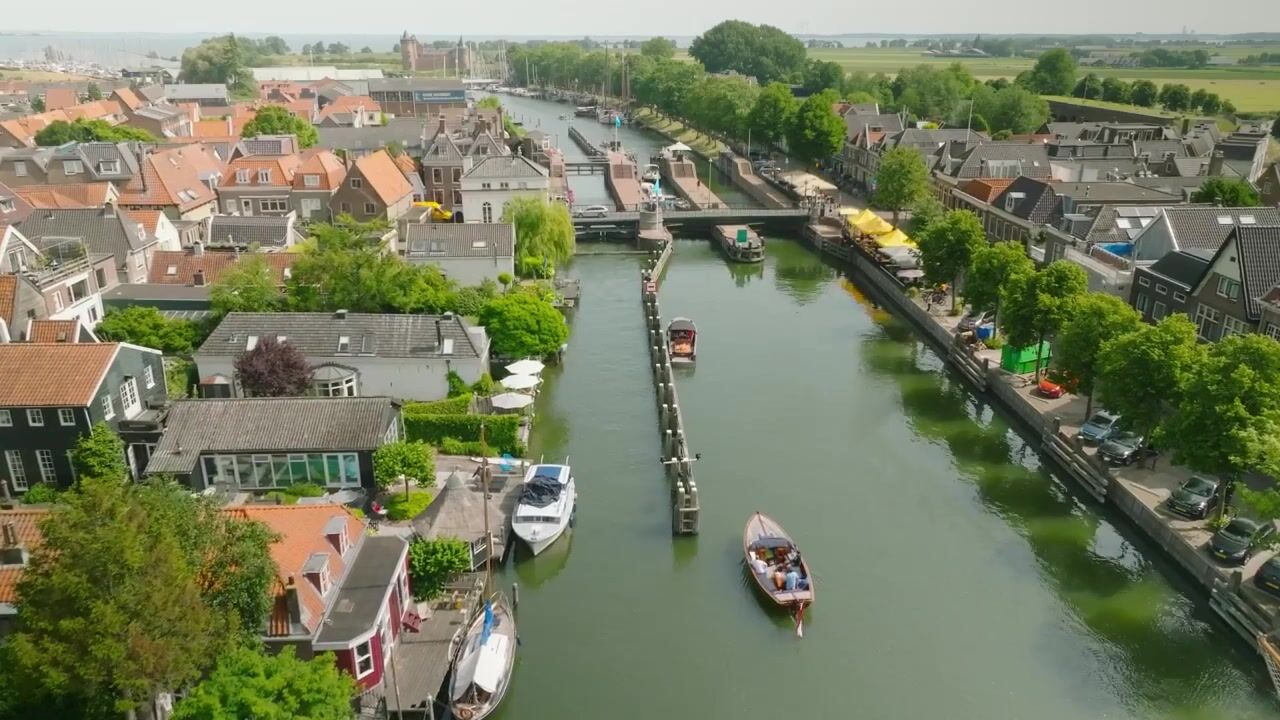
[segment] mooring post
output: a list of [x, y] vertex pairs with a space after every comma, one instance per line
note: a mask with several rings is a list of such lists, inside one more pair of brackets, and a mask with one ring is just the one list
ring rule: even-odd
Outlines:
[[513, 582], [512, 589], [513, 610], [518, 611], [519, 605], [519, 586], [518, 582]]

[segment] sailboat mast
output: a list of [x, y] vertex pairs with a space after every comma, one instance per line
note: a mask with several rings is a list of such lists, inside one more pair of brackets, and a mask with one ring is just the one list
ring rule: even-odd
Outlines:
[[488, 459], [487, 428], [485, 424], [481, 422], [481, 442], [483, 454], [480, 471], [484, 504], [483, 510], [486, 556], [485, 566], [486, 570], [484, 595], [487, 599], [491, 591], [492, 579], [493, 538], [489, 527], [489, 477], [490, 471]]

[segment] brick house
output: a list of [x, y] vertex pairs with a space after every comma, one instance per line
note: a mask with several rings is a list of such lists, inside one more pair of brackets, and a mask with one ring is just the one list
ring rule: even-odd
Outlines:
[[394, 222], [411, 207], [413, 199], [413, 188], [389, 154], [384, 149], [359, 158], [352, 164], [340, 189], [335, 192], [330, 202], [330, 208], [334, 215], [348, 214], [361, 221], [366, 221], [378, 219]]

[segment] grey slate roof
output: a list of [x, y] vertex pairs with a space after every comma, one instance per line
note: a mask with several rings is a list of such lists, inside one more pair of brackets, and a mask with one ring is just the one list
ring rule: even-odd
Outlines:
[[1177, 195], [1127, 182], [1107, 182], [1053, 182], [1052, 186], [1058, 195], [1072, 197], [1077, 203], [1104, 202], [1120, 203], [1133, 202], [1146, 202], [1176, 204], [1182, 200], [1181, 194]]
[[127, 216], [126, 211], [117, 211], [111, 216], [102, 208], [76, 208], [72, 209], [45, 209], [33, 211], [19, 227], [19, 231], [37, 246], [48, 247], [70, 240], [83, 241], [87, 250], [92, 253], [104, 253], [113, 255], [118, 266], [123, 265], [131, 251], [138, 250], [153, 242], [154, 238]]
[[[1173, 232], [1179, 249], [1189, 249], [1198, 248], [1216, 250], [1222, 245], [1242, 218], [1253, 218], [1255, 225], [1280, 225], [1280, 210], [1273, 208], [1170, 207], [1165, 209], [1165, 218]], [[1259, 292], [1254, 298], [1269, 289], [1269, 285]]]
[[[245, 351], [249, 336], [286, 336], [288, 342], [310, 358], [378, 357], [385, 358], [444, 358], [441, 341], [452, 341], [451, 358], [477, 358], [485, 348], [477, 346], [465, 322], [458, 316], [347, 313], [343, 318], [337, 313], [229, 313], [198, 350], [198, 355], [217, 356], [236, 356]], [[348, 337], [349, 350], [339, 352], [340, 337]]]
[[[1036, 225], [1042, 224], [1048, 220], [1053, 207], [1054, 191], [1049, 183], [1034, 178], [1022, 176], [1017, 178], [996, 198], [995, 205], [1018, 217], [1027, 220]], [[1012, 208], [1007, 204], [1011, 198], [1013, 202]], [[1015, 196], [1021, 192], [1021, 199]]]
[[901, 132], [887, 136], [883, 143], [885, 150], [900, 146], [909, 146], [929, 152], [948, 142], [969, 140], [976, 143], [988, 140], [985, 134], [975, 131], [971, 132], [963, 128], [939, 129], [930, 129], [908, 128]]
[[902, 118], [896, 114], [862, 114], [850, 110], [843, 118], [846, 125], [848, 138], [853, 138], [863, 133], [870, 127], [878, 127], [886, 133], [896, 133], [903, 130]]
[[1212, 253], [1204, 250], [1171, 251], [1147, 268], [1148, 271], [1165, 279], [1183, 290], [1190, 291], [1195, 288], [1208, 270]]
[[[482, 157], [486, 155], [492, 156], [509, 155], [510, 151], [506, 146], [498, 143], [490, 133], [486, 131], [474, 136], [467, 154], [473, 156]], [[482, 154], [480, 148], [487, 148]]]
[[218, 99], [225, 105], [228, 95], [226, 85], [214, 83], [194, 83], [190, 84], [169, 84], [164, 86], [164, 96], [171, 101], [176, 102], [206, 99]]
[[256, 244], [264, 248], [277, 247], [285, 247], [289, 244], [290, 220], [287, 216], [244, 216], [216, 215], [211, 218], [208, 242], [208, 246], [235, 246], [240, 247]]
[[456, 142], [447, 130], [438, 130], [432, 138], [423, 156], [423, 164], [461, 164], [463, 156]]
[[392, 582], [402, 568], [408, 545], [403, 538], [392, 536], [374, 536], [365, 538], [316, 637], [317, 643], [348, 642], [363, 634], [373, 630]]
[[412, 153], [422, 147], [425, 131], [424, 122], [416, 118], [393, 118], [385, 125], [378, 126], [350, 127], [317, 127], [318, 139], [318, 146], [333, 149], [356, 150], [377, 150], [394, 141], [399, 143]]
[[424, 90], [425, 91], [458, 90], [464, 89], [464, 84], [460, 79], [446, 78], [381, 78], [377, 79], [368, 79], [369, 92]]
[[523, 156], [515, 155], [508, 156], [492, 156], [485, 158], [472, 167], [464, 176], [465, 178], [480, 179], [531, 178], [545, 178], [549, 172], [543, 167]]
[[172, 405], [164, 422], [164, 431], [147, 467], [147, 473], [189, 473], [194, 469], [201, 453], [226, 452], [345, 451], [374, 450], [382, 444], [388, 428], [398, 419], [399, 407], [392, 399], [384, 397], [306, 398], [249, 398], [202, 400], [179, 400]]
[[1244, 297], [1249, 318], [1256, 321], [1260, 315], [1259, 299], [1280, 281], [1280, 224], [1267, 225], [1240, 225], [1234, 229], [1236, 247], [1239, 255]]
[[160, 84], [153, 84], [140, 87], [138, 91], [146, 100], [153, 103], [162, 101], [166, 97], [165, 86]]
[[513, 257], [515, 240], [514, 225], [506, 223], [419, 223], [408, 225], [406, 231], [410, 257], [443, 258], [484, 257]]
[[1047, 149], [1042, 145], [1019, 143], [1014, 144], [988, 143], [973, 147], [953, 175], [959, 178], [995, 177], [1009, 177], [1024, 176], [1036, 178], [1048, 178], [1052, 174]]

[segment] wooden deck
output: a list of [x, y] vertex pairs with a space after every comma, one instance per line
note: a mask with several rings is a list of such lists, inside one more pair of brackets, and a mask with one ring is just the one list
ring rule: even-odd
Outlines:
[[466, 575], [451, 586], [443, 599], [433, 602], [430, 616], [424, 619], [419, 632], [402, 631], [392, 657], [394, 667], [384, 674], [384, 685], [379, 691], [385, 694], [388, 716], [399, 718], [402, 710], [405, 718], [429, 718], [428, 703], [436, 699], [435, 717], [443, 717], [448, 698], [438, 699], [441, 694], [448, 695], [444, 684], [450, 669], [453, 638], [465, 628], [466, 622], [478, 608], [483, 584], [483, 573]]

